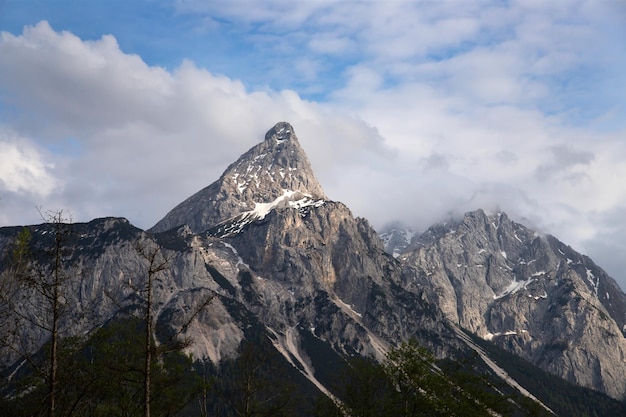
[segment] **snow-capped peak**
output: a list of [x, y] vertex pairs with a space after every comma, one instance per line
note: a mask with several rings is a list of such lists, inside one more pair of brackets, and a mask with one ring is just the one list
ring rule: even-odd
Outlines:
[[383, 242], [384, 246], [386, 252], [393, 255], [394, 257], [398, 257], [410, 244], [413, 238], [416, 234], [412, 229], [403, 226], [399, 224], [385, 227], [379, 234], [380, 237]]

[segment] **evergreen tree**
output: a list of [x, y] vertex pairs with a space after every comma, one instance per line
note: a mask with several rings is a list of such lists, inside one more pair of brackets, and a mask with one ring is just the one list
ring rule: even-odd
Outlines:
[[221, 362], [219, 372], [212, 380], [212, 390], [218, 401], [215, 405], [215, 414], [222, 416], [245, 417], [270, 417], [291, 416], [293, 411], [293, 389], [283, 369], [279, 368], [277, 354], [262, 343], [258, 344], [250, 341], [242, 342], [238, 358]]

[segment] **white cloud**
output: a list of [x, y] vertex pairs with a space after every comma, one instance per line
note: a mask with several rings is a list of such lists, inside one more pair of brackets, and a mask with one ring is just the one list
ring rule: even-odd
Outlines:
[[328, 34], [322, 34], [321, 36], [312, 38], [308, 44], [309, 47], [312, 51], [317, 53], [334, 55], [346, 53], [352, 48], [356, 46], [354, 42], [347, 37], [339, 36], [335, 34], [332, 33]]
[[[162, 118], [154, 117], [155, 113], [165, 114], [170, 94], [171, 76], [161, 68], [149, 67], [137, 56], [122, 54], [114, 37], [107, 35], [97, 41], [84, 42], [73, 34], [65, 32], [58, 33], [52, 30], [46, 21], [31, 27], [25, 27], [23, 35], [19, 37], [3, 32], [0, 39], [0, 56], [4, 57], [0, 69], [0, 88], [10, 96], [9, 103], [16, 111], [18, 118], [12, 121], [23, 131], [49, 141], [73, 135], [80, 134], [82, 140], [90, 139], [90, 135], [103, 129], [114, 129], [139, 120], [151, 123], [159, 123]], [[35, 116], [38, 123], [32, 123]]]
[[25, 193], [35, 195], [44, 198], [50, 195], [56, 186], [56, 181], [51, 172], [52, 166], [45, 159], [37, 147], [22, 138], [17, 137], [14, 133], [0, 129], [0, 189], [13, 193]]

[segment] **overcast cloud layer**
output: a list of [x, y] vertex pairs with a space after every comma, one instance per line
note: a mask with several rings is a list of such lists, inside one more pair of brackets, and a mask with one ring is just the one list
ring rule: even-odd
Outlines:
[[[398, 219], [418, 229], [473, 209], [504, 210], [514, 219], [553, 235], [592, 257], [626, 287], [626, 101], [626, 30], [626, 12], [621, 2], [539, 1], [352, 2], [327, 0], [307, 1], [223, 2], [180, 0], [172, 7], [161, 6], [161, 27], [184, 27], [162, 39], [136, 23], [143, 37], [131, 31], [132, 19], [122, 28], [111, 24], [94, 36], [82, 36], [90, 15], [84, 11], [82, 26], [43, 14], [49, 21], [24, 22], [18, 30], [4, 30], [0, 36], [0, 226], [40, 222], [36, 208], [69, 210], [77, 222], [103, 216], [123, 216], [139, 227], [149, 228], [182, 200], [217, 179], [227, 165], [260, 140], [274, 122], [291, 121], [328, 196], [345, 203], [358, 215], [370, 219], [376, 228]], [[17, 18], [0, 24], [15, 27]]]

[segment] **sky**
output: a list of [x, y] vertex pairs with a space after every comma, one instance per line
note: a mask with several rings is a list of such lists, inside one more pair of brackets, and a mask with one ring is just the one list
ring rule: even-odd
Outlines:
[[376, 229], [398, 220], [418, 230], [476, 209], [505, 212], [513, 219], [544, 233], [549, 233], [591, 257], [626, 289], [626, 2], [619, 0], [427, 0], [354, 1], [350, 0], [171, 0], [0, 0], [0, 226], [41, 223], [40, 211], [65, 209], [78, 222], [109, 216], [126, 217], [139, 228], [150, 228], [179, 202], [216, 180], [230, 163], [261, 140], [275, 122], [290, 121], [328, 197], [346, 203], [355, 216], [366, 217]]

